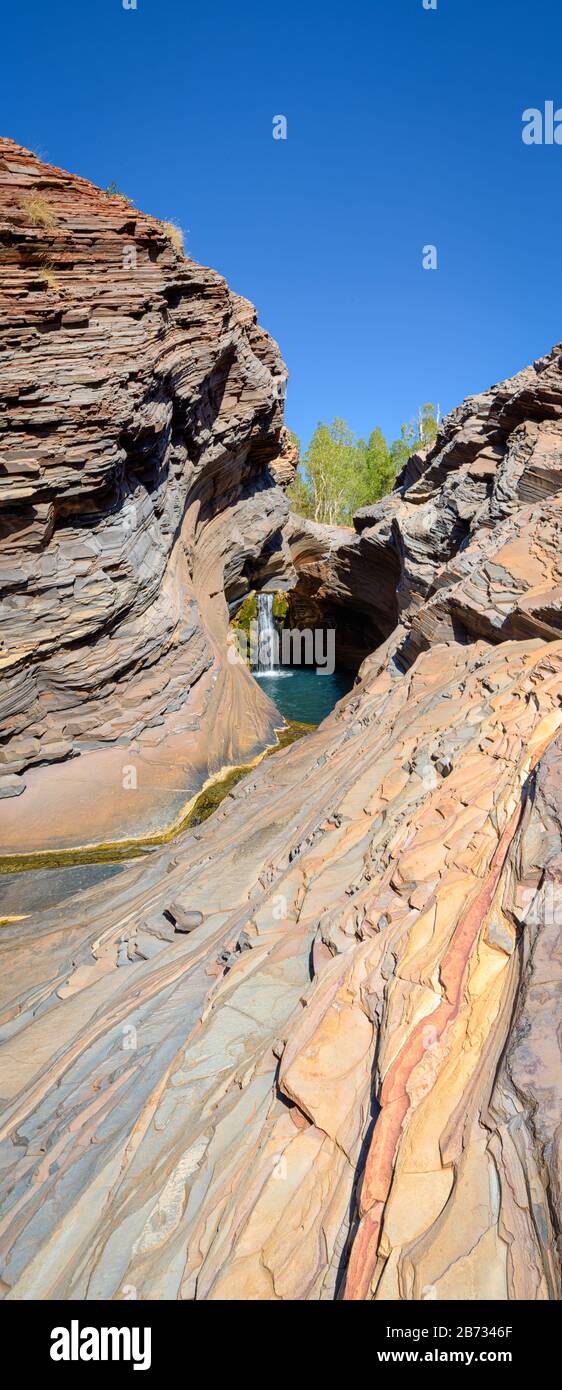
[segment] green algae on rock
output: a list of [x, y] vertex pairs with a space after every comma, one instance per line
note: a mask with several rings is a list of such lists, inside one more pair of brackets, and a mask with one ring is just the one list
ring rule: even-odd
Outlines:
[[288, 747], [298, 739], [314, 730], [315, 725], [290, 721], [278, 732], [276, 744], [268, 748], [249, 763], [225, 769], [209, 779], [199, 793], [187, 803], [180, 820], [160, 833], [142, 838], [54, 851], [39, 851], [29, 854], [0, 856], [0, 874], [14, 874], [36, 869], [55, 869], [81, 864], [116, 863], [143, 857], [209, 818], [240, 780], [264, 759]]

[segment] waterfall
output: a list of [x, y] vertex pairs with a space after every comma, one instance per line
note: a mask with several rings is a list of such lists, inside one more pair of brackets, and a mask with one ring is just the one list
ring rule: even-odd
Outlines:
[[257, 659], [256, 664], [258, 672], [274, 671], [276, 667], [277, 647], [277, 634], [273, 614], [273, 608], [274, 594], [270, 592], [257, 593]]

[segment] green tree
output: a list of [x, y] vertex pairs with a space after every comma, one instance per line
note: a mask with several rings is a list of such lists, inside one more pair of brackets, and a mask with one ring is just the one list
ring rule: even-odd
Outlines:
[[415, 418], [411, 421], [402, 425], [400, 436], [391, 445], [390, 452], [395, 476], [399, 473], [412, 453], [432, 447], [437, 437], [439, 417], [439, 406], [436, 411], [432, 403], [425, 403], [418, 411]]
[[337, 417], [330, 426], [320, 422], [298, 467], [296, 476], [288, 491], [293, 510], [303, 516], [328, 525], [349, 524], [358, 508], [376, 501], [391, 491], [397, 475], [413, 452], [431, 447], [437, 435], [439, 414], [429, 402], [418, 410], [415, 418], [402, 426], [400, 436], [389, 445], [380, 427], [373, 429], [367, 442], [355, 436], [343, 420]]
[[395, 477], [395, 467], [387, 441], [381, 429], [377, 427], [370, 433], [365, 456], [365, 478], [366, 502], [377, 501], [391, 490]]
[[419, 410], [416, 418], [417, 436], [418, 442], [417, 447], [426, 449], [430, 448], [434, 445], [437, 436], [440, 416], [439, 405], [436, 412], [434, 406], [430, 403], [426, 403]]
[[299, 462], [296, 474], [294, 479], [287, 489], [287, 494], [290, 500], [292, 509], [297, 514], [309, 519], [314, 519], [314, 499], [311, 486], [305, 475], [302, 463]]
[[403, 424], [401, 428], [400, 436], [391, 443], [390, 450], [390, 454], [395, 478], [405, 464], [411, 453], [415, 451], [416, 447], [416, 441], [415, 434], [410, 424]]
[[329, 426], [321, 423], [317, 426], [289, 492], [293, 505], [304, 515], [328, 525], [349, 522], [357, 505], [361, 489], [361, 476], [365, 447], [356, 438], [343, 420], [336, 418]]

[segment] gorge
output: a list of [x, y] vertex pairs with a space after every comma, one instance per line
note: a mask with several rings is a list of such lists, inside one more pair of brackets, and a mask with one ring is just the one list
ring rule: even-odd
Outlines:
[[[324, 527], [291, 514], [285, 491], [296, 463], [282, 415], [286, 370], [276, 345], [219, 275], [182, 256], [163, 224], [14, 144], [0, 140], [0, 707], [1, 979], [1, 1290], [7, 1300], [65, 1298], [224, 1300], [551, 1300], [559, 1298], [561, 1160], [559, 1015], [562, 896], [562, 344], [514, 377], [466, 400], [442, 422], [434, 448], [410, 458], [389, 496], [356, 514], [353, 528]], [[334, 630], [338, 663], [355, 683], [318, 728], [283, 748], [278, 709], [243, 661], [233, 659], [233, 621], [247, 595], [286, 592], [293, 627]], [[119, 843], [131, 844], [131, 859], [87, 884], [36, 863], [24, 893], [20, 860]], [[207, 819], [184, 827], [185, 810], [209, 782], [242, 765], [246, 771]], [[61, 874], [57, 902], [45, 882]]]

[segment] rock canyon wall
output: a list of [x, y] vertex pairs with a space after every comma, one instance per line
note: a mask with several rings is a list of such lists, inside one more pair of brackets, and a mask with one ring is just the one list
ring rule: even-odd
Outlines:
[[[272, 742], [276, 712], [244, 670], [225, 661], [229, 603], [243, 596], [252, 582], [293, 577], [281, 530], [289, 509], [280, 483], [291, 477], [292, 459], [282, 421], [286, 371], [275, 343], [257, 326], [254, 308], [229, 290], [222, 277], [182, 257], [174, 228], [138, 213], [121, 195], [108, 196], [84, 180], [50, 167], [6, 139], [0, 143], [0, 672], [0, 844], [5, 851], [76, 845], [159, 829], [170, 821], [208, 773], [242, 760]], [[138, 795], [129, 795], [132, 768]]]
[[[7, 604], [19, 645], [6, 650], [7, 747], [48, 736], [29, 721], [43, 708], [45, 728], [82, 741], [81, 719], [145, 679], [150, 640], [160, 686], [180, 650], [214, 666], [216, 698], [233, 752], [246, 697], [233, 710], [221, 688], [227, 595], [239, 593], [251, 566], [296, 582], [293, 599], [303, 613], [352, 615], [355, 650], [359, 612], [377, 642], [353, 689], [317, 731], [252, 769], [208, 821], [60, 905], [5, 922], [0, 936], [2, 1117], [0, 1277], [6, 1299], [372, 1300], [559, 1299], [561, 1154], [559, 1017], [562, 898], [562, 661], [560, 515], [562, 471], [562, 348], [451, 414], [430, 455], [411, 459], [393, 494], [357, 518], [355, 531], [328, 535], [286, 515], [279, 487], [291, 469], [274, 384], [283, 373], [275, 349], [217, 276], [178, 259], [154, 224], [134, 213], [138, 246], [147, 248], [146, 286], [126, 277], [117, 260], [102, 293], [143, 299], [126, 332], [144, 331], [127, 388], [112, 378], [110, 401], [136, 400], [113, 444], [137, 463], [116, 468], [121, 483], [153, 510], [157, 579], [122, 575], [115, 596], [98, 570], [99, 593], [124, 607], [102, 622], [97, 597], [88, 641], [68, 585], [55, 629], [39, 574], [62, 526], [57, 506], [80, 523], [81, 544], [111, 528], [112, 508], [85, 524], [91, 440], [105, 447], [107, 423], [89, 425], [91, 381], [75, 387], [89, 399], [68, 418], [75, 372], [84, 372], [85, 340], [75, 359], [69, 338], [46, 402], [40, 360], [6, 407], [5, 445], [27, 463], [30, 493], [9, 511], [32, 579], [25, 604]], [[124, 223], [106, 234], [117, 255], [132, 215], [83, 185], [87, 209], [75, 219], [64, 256], [92, 237], [93, 209]], [[14, 278], [24, 275], [21, 242], [30, 234], [13, 213], [5, 239]], [[23, 174], [34, 162], [11, 146], [4, 150], [3, 196]], [[142, 464], [169, 449], [167, 486], [142, 481]], [[125, 331], [116, 307], [98, 331], [97, 371], [105, 370], [106, 334]], [[33, 280], [28, 284], [11, 351], [30, 328], [36, 293]], [[95, 675], [76, 699], [72, 664], [80, 651]], [[240, 686], [264, 720], [252, 737], [267, 738], [269, 715], [244, 674]], [[134, 670], [108, 659], [132, 630]], [[40, 319], [30, 344], [40, 355], [57, 331]], [[58, 730], [65, 700], [73, 699], [78, 733]], [[157, 508], [178, 507], [172, 545]], [[45, 412], [64, 413], [59, 454]], [[218, 347], [225, 337], [236, 346], [225, 378]], [[113, 674], [115, 689], [98, 692], [95, 670]], [[38, 485], [49, 465], [58, 479], [52, 496]], [[62, 767], [84, 765], [97, 749], [81, 751]], [[34, 394], [43, 402], [31, 426]]]

